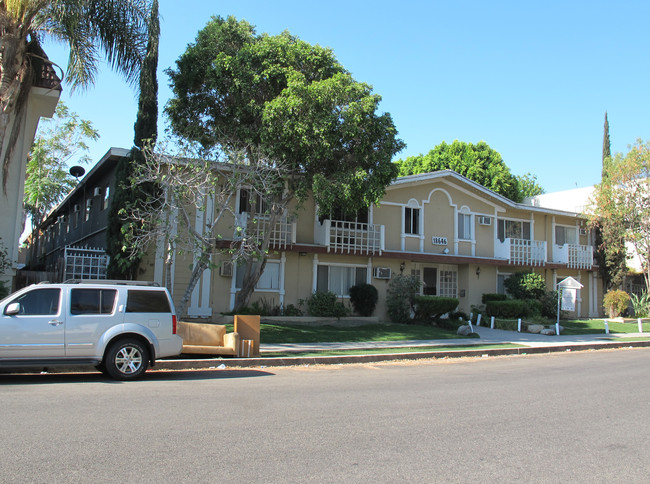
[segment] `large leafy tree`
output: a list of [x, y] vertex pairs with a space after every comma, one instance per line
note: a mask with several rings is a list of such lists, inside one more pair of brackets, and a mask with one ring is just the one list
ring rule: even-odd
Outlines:
[[[650, 290], [650, 144], [638, 140], [626, 155], [618, 154], [607, 164], [605, 176], [601, 184], [596, 186], [593, 199], [593, 218], [597, 221], [607, 220], [616, 231], [612, 235], [616, 242], [620, 239], [631, 244], [641, 263], [647, 290]], [[625, 245], [618, 243], [604, 245], [607, 257], [626, 257]], [[603, 231], [603, 241], [607, 243], [606, 233]], [[621, 283], [625, 275], [620, 275]]]
[[45, 120], [38, 132], [30, 152], [27, 167], [24, 198], [24, 207], [31, 220], [32, 230], [37, 229], [45, 216], [78, 182], [69, 173], [67, 167], [70, 162], [79, 163], [85, 163], [89, 162], [87, 141], [99, 139], [99, 135], [90, 121], [81, 119], [76, 113], [70, 111], [63, 102], [59, 102], [53, 120]]
[[525, 195], [520, 186], [519, 178], [511, 174], [510, 170], [503, 160], [500, 154], [483, 141], [474, 144], [456, 140], [450, 144], [443, 142], [435, 147], [425, 155], [412, 156], [396, 162], [399, 168], [399, 175], [404, 176], [430, 172], [447, 169], [454, 171], [513, 201], [521, 202], [525, 196], [543, 191], [537, 184], [536, 179], [531, 176], [525, 176], [524, 180], [527, 184]]
[[100, 53], [104, 54], [113, 68], [124, 75], [129, 82], [137, 81], [146, 46], [147, 32], [147, 18], [150, 0], [0, 0], [0, 162], [3, 168], [3, 188], [6, 189], [8, 165], [21, 129], [20, 123], [14, 123], [10, 133], [7, 132], [12, 116], [19, 117], [24, 110], [38, 65], [48, 61], [44, 58], [40, 45], [45, 36], [67, 44], [70, 49], [66, 78], [71, 87], [87, 87], [93, 83], [96, 75]]
[[[352, 211], [376, 202], [398, 172], [390, 159], [403, 148], [389, 113], [377, 113], [380, 98], [369, 85], [355, 81], [337, 60], [330, 49], [308, 44], [287, 32], [274, 36], [257, 34], [252, 26], [245, 21], [215, 17], [205, 27], [176, 63], [176, 68], [169, 71], [173, 96], [166, 108], [173, 132], [186, 140], [199, 143], [206, 150], [222, 149], [245, 153], [250, 169], [278, 167], [276, 182], [267, 184], [263, 194], [268, 206], [270, 227], [279, 219], [294, 196], [302, 200], [312, 193], [322, 212], [327, 213], [336, 204]], [[237, 296], [236, 308], [246, 304], [265, 266], [267, 238], [259, 244], [259, 264], [248, 264], [242, 289]]]

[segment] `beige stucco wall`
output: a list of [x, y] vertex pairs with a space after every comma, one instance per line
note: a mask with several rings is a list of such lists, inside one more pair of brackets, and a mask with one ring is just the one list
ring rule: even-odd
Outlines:
[[[0, 237], [7, 250], [7, 254], [12, 266], [8, 272], [0, 275], [0, 281], [10, 284], [15, 272], [18, 259], [19, 239], [22, 232], [22, 209], [27, 158], [33, 141], [40, 117], [52, 117], [61, 91], [34, 87], [30, 90], [24, 117], [19, 122], [24, 124], [16, 143], [6, 181], [2, 179], [2, 174], [0, 169], [0, 205], [3, 211], [3, 215], [0, 219]], [[10, 120], [3, 145], [0, 150], [0, 160], [4, 158], [13, 125], [17, 122], [15, 118]], [[6, 187], [6, 193], [2, 188], [3, 182]]]

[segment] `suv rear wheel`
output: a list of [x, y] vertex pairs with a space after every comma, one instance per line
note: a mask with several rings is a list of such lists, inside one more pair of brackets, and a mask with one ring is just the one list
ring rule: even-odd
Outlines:
[[105, 355], [105, 358], [102, 364], [109, 376], [115, 379], [122, 380], [130, 380], [138, 378], [147, 370], [149, 362], [149, 352], [144, 344], [135, 339], [121, 339], [111, 345]]

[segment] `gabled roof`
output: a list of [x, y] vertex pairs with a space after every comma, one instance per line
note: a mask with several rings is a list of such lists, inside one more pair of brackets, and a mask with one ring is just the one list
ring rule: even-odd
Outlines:
[[465, 186], [487, 198], [513, 209], [566, 216], [581, 217], [580, 213], [534, 206], [524, 203], [517, 203], [452, 170], [447, 169], [438, 171], [400, 177], [395, 180], [387, 187], [387, 191], [408, 186], [427, 184], [437, 180], [455, 183]]

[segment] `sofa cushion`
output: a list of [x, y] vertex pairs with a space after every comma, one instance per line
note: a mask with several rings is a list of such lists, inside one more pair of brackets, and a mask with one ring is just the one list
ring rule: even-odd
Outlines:
[[214, 346], [223, 346], [223, 338], [226, 333], [226, 329], [225, 325], [179, 322], [177, 326], [177, 333], [183, 338], [183, 345]]

